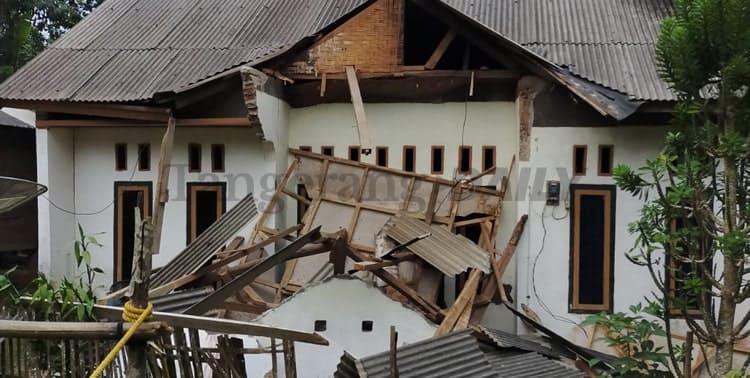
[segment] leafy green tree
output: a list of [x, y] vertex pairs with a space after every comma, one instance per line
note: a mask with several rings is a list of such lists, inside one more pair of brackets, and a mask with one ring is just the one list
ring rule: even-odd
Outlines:
[[40, 52], [48, 45], [77, 23], [103, 0], [1, 0], [0, 5], [0, 81], [4, 80], [24, 64]]
[[[685, 316], [685, 321], [696, 337], [700, 347], [710, 344], [717, 346], [716, 362], [709, 369], [713, 376], [724, 376], [732, 370], [734, 344], [750, 334], [745, 328], [750, 320], [750, 313], [737, 313], [738, 305], [750, 298], [750, 264], [746, 264], [750, 253], [750, 96], [747, 91], [750, 84], [750, 0], [675, 0], [675, 16], [663, 20], [657, 46], [657, 57], [661, 76], [679, 96], [674, 115], [674, 129], [668, 133], [662, 153], [638, 170], [623, 165], [616, 168], [615, 180], [620, 188], [646, 200], [639, 219], [630, 225], [630, 229], [637, 237], [637, 243], [628, 255], [631, 261], [647, 267], [657, 289], [653, 302], [661, 308], [656, 312], [664, 323], [666, 335], [670, 336], [670, 321], [673, 315], [700, 314], [699, 318]], [[690, 372], [680, 372], [678, 346], [668, 337], [669, 353], [673, 372], [687, 377]]]

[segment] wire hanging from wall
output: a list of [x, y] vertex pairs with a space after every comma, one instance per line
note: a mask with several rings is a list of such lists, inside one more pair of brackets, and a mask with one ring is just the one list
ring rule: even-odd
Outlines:
[[[116, 200], [115, 198], [104, 207], [100, 210], [93, 212], [79, 213], [74, 211], [68, 210], [58, 205], [54, 202], [45, 194], [40, 197], [45, 199], [48, 203], [58, 210], [64, 213], [75, 216], [93, 216], [101, 214], [106, 211], [115, 204]], [[135, 176], [137, 170], [138, 164], [136, 158], [136, 164], [133, 165], [133, 169], [129, 178], [128, 181], [132, 181]], [[138, 150], [137, 157], [141, 155], [144, 150]]]

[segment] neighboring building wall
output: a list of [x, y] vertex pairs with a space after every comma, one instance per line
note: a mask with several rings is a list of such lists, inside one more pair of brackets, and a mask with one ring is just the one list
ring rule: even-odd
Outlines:
[[[568, 312], [570, 268], [570, 212], [566, 205], [573, 202], [568, 195], [572, 174], [573, 145], [588, 145], [587, 176], [574, 177], [573, 184], [614, 184], [612, 177], [597, 176], [598, 145], [614, 144], [614, 165], [623, 164], [641, 168], [647, 160], [655, 157], [661, 152], [665, 128], [656, 126], [632, 127], [624, 126], [619, 127], [533, 127], [531, 138], [531, 158], [529, 163], [522, 165], [516, 195], [519, 200], [517, 204], [519, 213], [529, 213], [529, 220], [515, 259], [518, 277], [517, 305], [526, 304], [541, 317], [543, 324], [562, 335], [585, 345], [588, 338], [576, 325], [586, 318], [586, 314], [572, 314]], [[638, 219], [642, 201], [618, 189], [616, 196], [614, 236], [615, 240], [614, 257], [614, 311], [627, 311], [630, 305], [642, 302], [654, 287], [646, 269], [633, 264], [626, 259], [625, 254], [633, 247], [635, 238], [628, 231], [628, 223]], [[560, 180], [562, 189], [561, 204], [555, 208], [546, 205], [546, 180]], [[519, 321], [519, 333], [532, 332]], [[552, 314], [545, 311], [545, 305]], [[536, 298], [537, 293], [543, 304]], [[536, 263], [536, 273], [532, 275]], [[533, 286], [536, 282], [536, 294]]]
[[39, 271], [53, 277], [59, 278], [68, 274], [72, 269], [73, 264], [69, 258], [73, 247], [73, 243], [76, 233], [76, 220], [74, 216], [55, 207], [55, 205], [63, 209], [72, 210], [76, 209], [75, 202], [74, 131], [70, 129], [53, 129], [47, 130], [37, 129], [37, 164], [38, 182], [49, 187], [49, 192], [38, 199], [39, 219], [39, 236], [38, 265]]
[[347, 21], [318, 42], [312, 47], [294, 59], [292, 64], [285, 71], [289, 73], [310, 74], [343, 72], [346, 65], [356, 66], [357, 70], [369, 72], [390, 72], [403, 63], [403, 38], [404, 0], [379, 0]]
[[[80, 223], [88, 234], [95, 234], [103, 248], [93, 248], [92, 264], [106, 271], [97, 282], [99, 290], [108, 289], [113, 282], [114, 183], [120, 181], [151, 181], [156, 189], [160, 143], [164, 128], [87, 128], [39, 130], [40, 180], [50, 186], [50, 197], [60, 207], [80, 214], [76, 218], [50, 206], [44, 200], [40, 200], [40, 244], [43, 251], [40, 255], [40, 270], [58, 278], [73, 271], [72, 243], [76, 236], [76, 222]], [[274, 172], [276, 163], [274, 154], [265, 152], [262, 144], [251, 128], [177, 128], [169, 186], [170, 200], [167, 205], [160, 254], [153, 257], [154, 267], [162, 266], [184, 248], [186, 243], [186, 186], [188, 182], [227, 182], [227, 211], [249, 192], [255, 193], [259, 208], [264, 206], [263, 199], [269, 198], [274, 189], [274, 176], [265, 174]], [[202, 172], [190, 173], [187, 168], [187, 143], [202, 143]], [[224, 173], [211, 173], [210, 144], [224, 144], [226, 168]], [[151, 171], [139, 171], [137, 167], [137, 146], [141, 143], [151, 143]], [[128, 170], [115, 171], [115, 143], [128, 143]], [[249, 237], [249, 232], [243, 231], [242, 236]]]
[[[387, 297], [382, 291], [367, 283], [356, 278], [342, 277], [335, 277], [321, 283], [313, 285], [286, 300], [276, 308], [261, 315], [256, 321], [263, 324], [311, 332], [315, 330], [315, 321], [326, 321], [327, 330], [318, 332], [331, 343], [327, 346], [323, 346], [295, 343], [296, 365], [300, 377], [331, 377], [335, 369], [344, 350], [356, 357], [364, 357], [387, 350], [390, 343], [390, 325], [397, 327], [399, 345], [409, 344], [433, 336], [437, 327], [425, 318], [421, 313]], [[252, 355], [245, 358], [249, 377], [261, 377], [270, 370], [270, 360], [268, 355]], [[362, 321], [372, 321], [372, 332], [362, 332]], [[259, 339], [260, 345], [267, 347], [270, 343], [265, 339]], [[283, 358], [280, 353], [279, 366], [284, 367]], [[256, 346], [246, 345], [251, 348]]]

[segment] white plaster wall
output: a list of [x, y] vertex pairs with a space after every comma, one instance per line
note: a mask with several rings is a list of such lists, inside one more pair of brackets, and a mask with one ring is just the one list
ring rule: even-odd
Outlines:
[[[273, 153], [265, 151], [254, 130], [238, 128], [178, 128], [176, 132], [169, 186], [170, 199], [167, 204], [162, 239], [161, 254], [154, 256], [153, 265], [157, 267], [164, 265], [186, 246], [186, 187], [188, 182], [227, 182], [227, 211], [231, 208], [250, 191], [254, 192], [259, 207], [264, 206], [262, 198], [268, 198], [273, 190], [275, 161]], [[156, 185], [160, 145], [164, 128], [87, 128], [75, 130], [75, 209], [77, 213], [95, 215], [78, 215], [77, 220], [89, 234], [102, 233], [96, 237], [104, 246], [93, 251], [92, 264], [102, 268], [105, 272], [98, 282], [102, 289], [107, 289], [113, 282], [114, 181], [151, 181], [156, 191]], [[187, 168], [187, 143], [202, 143], [202, 173], [190, 173]], [[225, 144], [225, 173], [211, 173], [210, 144]], [[136, 170], [138, 143], [151, 143], [151, 171], [143, 172]], [[128, 143], [128, 171], [115, 172], [114, 148], [115, 143]], [[67, 240], [72, 241], [76, 234], [71, 234]], [[67, 259], [71, 265], [73, 259]]]
[[[416, 342], [433, 336], [437, 327], [419, 313], [389, 298], [378, 289], [365, 282], [355, 278], [333, 278], [320, 284], [309, 287], [256, 319], [259, 323], [305, 331], [313, 332], [315, 320], [327, 320], [327, 330], [319, 333], [329, 341], [330, 345], [324, 346], [296, 343], [295, 347], [298, 376], [308, 378], [331, 377], [344, 351], [360, 358], [388, 350], [390, 343], [390, 325], [395, 326], [398, 333], [399, 346]], [[246, 356], [246, 364], [249, 377], [262, 377], [270, 368], [270, 359], [268, 355]], [[361, 332], [361, 323], [364, 319], [373, 321], [373, 332]], [[262, 346], [270, 345], [267, 340], [259, 340]], [[278, 361], [283, 370], [283, 358]]]
[[[269, 141], [263, 145], [266, 150], [271, 150], [275, 158], [275, 171], [273, 171], [277, 176], [277, 181], [283, 176], [288, 167], [289, 125], [289, 115], [290, 107], [286, 102], [265, 92], [257, 90], [257, 100], [259, 112], [258, 116], [261, 122], [265, 137]], [[276, 214], [276, 227], [280, 229], [287, 225], [287, 216], [286, 212], [281, 211]], [[264, 202], [270, 201], [270, 195], [266, 194], [267, 198], [263, 198]]]
[[59, 278], [69, 273], [71, 264], [66, 264], [72, 251], [72, 244], [75, 233], [75, 217], [55, 207], [54, 205], [67, 210], [75, 210], [74, 155], [74, 134], [72, 130], [60, 129], [53, 129], [49, 130], [37, 129], [36, 133], [38, 182], [48, 187], [49, 191], [38, 199], [38, 267], [40, 272], [45, 273], [55, 278]]
[[35, 126], [36, 124], [36, 114], [32, 111], [24, 109], [12, 108], [5, 107], [1, 109], [8, 114], [20, 120], [25, 122], [30, 125]]
[[[472, 102], [468, 103], [421, 104], [415, 103], [384, 104], [372, 103], [364, 104], [374, 147], [379, 146], [389, 146], [389, 168], [403, 169], [403, 145], [416, 145], [416, 173], [429, 175], [431, 170], [431, 149], [433, 145], [445, 147], [444, 174], [438, 176], [450, 180], [454, 179], [458, 161], [459, 145], [472, 145], [472, 177], [481, 171], [483, 145], [496, 146], [497, 175], [476, 181], [480, 185], [497, 185], [501, 177], [507, 174], [510, 162], [518, 152], [518, 123], [515, 102]], [[321, 153], [321, 146], [334, 146], [335, 157], [348, 158], [348, 146], [360, 144], [352, 104], [324, 104], [303, 108], [292, 108], [289, 114], [289, 147], [311, 146], [314, 152]], [[511, 332], [515, 332], [515, 319], [506, 309], [491, 305], [484, 318], [486, 325]], [[497, 242], [498, 248], [503, 249], [518, 219], [524, 212], [516, 212], [517, 206], [506, 206], [501, 218]], [[506, 270], [505, 281], [515, 283], [515, 267], [511, 266]], [[296, 207], [288, 206], [287, 219], [291, 221], [296, 219]], [[376, 155], [374, 151], [370, 156], [362, 156], [362, 162], [375, 164]], [[511, 181], [511, 188], [515, 185], [518, 170], [515, 166]], [[512, 193], [508, 193], [506, 200], [515, 201]]]
[[[588, 145], [587, 176], [575, 177], [573, 184], [615, 184], [611, 177], [597, 177], [598, 144], [614, 144], [614, 164], [625, 164], [639, 168], [649, 159], [656, 157], [661, 150], [665, 127], [615, 127], [581, 128], [547, 127], [533, 129], [531, 143], [531, 161], [526, 165], [528, 173], [521, 172], [517, 189], [528, 193], [520, 195], [526, 200], [517, 202], [519, 213], [528, 211], [530, 218], [516, 256], [518, 280], [517, 302], [528, 304], [541, 318], [544, 325], [571, 339], [586, 344], [586, 336], [573, 323], [579, 324], [588, 315], [568, 314], [570, 219], [566, 204], [572, 170], [573, 145]], [[616, 207], [614, 265], [614, 310], [627, 312], [629, 306], [643, 301], [653, 288], [648, 271], [629, 262], [624, 255], [634, 246], [634, 238], [627, 230], [628, 224], [638, 218], [642, 202], [625, 192], [618, 190], [616, 194]], [[560, 180], [562, 185], [561, 205], [553, 209], [545, 204], [546, 180]], [[533, 281], [541, 301], [537, 299], [532, 286]], [[519, 323], [519, 332], [523, 333], [527, 328]], [[532, 279], [532, 272], [538, 255], [536, 271]]]

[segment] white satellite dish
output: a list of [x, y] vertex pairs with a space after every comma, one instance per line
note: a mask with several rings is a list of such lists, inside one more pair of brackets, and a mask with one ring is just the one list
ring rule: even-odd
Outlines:
[[45, 186], [34, 182], [16, 178], [6, 177], [0, 176], [0, 214], [8, 212], [36, 198], [44, 193], [49, 189]]

